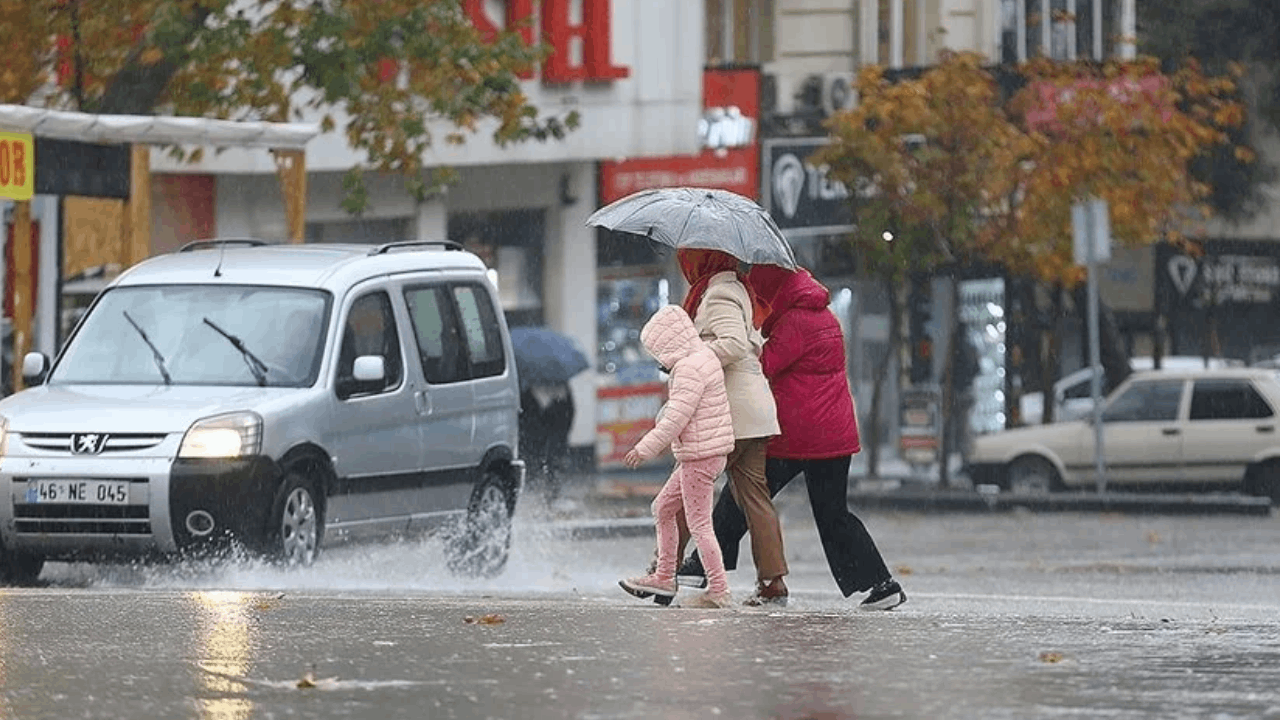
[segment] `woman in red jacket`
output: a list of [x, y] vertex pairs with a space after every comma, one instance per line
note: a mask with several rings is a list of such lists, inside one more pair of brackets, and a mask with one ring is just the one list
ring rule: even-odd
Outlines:
[[[844, 338], [837, 317], [828, 309], [830, 292], [805, 270], [791, 272], [775, 266], [759, 265], [752, 268], [747, 281], [771, 311], [761, 328], [766, 340], [760, 360], [776, 401], [781, 434], [771, 440], [767, 449], [766, 477], [770, 494], [775, 495], [800, 473], [804, 473], [815, 522], [833, 577], [845, 597], [870, 590], [861, 608], [889, 610], [907, 601], [900, 584], [894, 580], [866, 527], [848, 508], [847, 491], [851, 456], [861, 450], [857, 425], [846, 369]], [[721, 493], [713, 513], [713, 523], [727, 570], [736, 568], [739, 545], [748, 528], [743, 515], [730, 493]], [[695, 555], [686, 562], [680, 573], [689, 584], [701, 584], [694, 578], [703, 573]]]

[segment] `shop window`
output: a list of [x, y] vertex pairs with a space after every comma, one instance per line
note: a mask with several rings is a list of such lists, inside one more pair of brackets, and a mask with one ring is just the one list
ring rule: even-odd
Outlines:
[[499, 303], [509, 325], [543, 325], [543, 256], [546, 233], [545, 210], [510, 210], [481, 212], [451, 213], [448, 218], [448, 236], [479, 256], [489, 269], [489, 278], [498, 292]]

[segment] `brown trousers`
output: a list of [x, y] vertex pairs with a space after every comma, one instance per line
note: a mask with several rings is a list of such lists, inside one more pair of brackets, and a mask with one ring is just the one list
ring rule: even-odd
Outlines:
[[[727, 457], [726, 466], [728, 485], [722, 492], [729, 491], [745, 516], [751, 541], [752, 555], [759, 580], [769, 580], [788, 574], [780, 525], [769, 491], [765, 474], [766, 454], [769, 437], [737, 440], [733, 449]], [[679, 536], [679, 557], [683, 558], [685, 548], [691, 536], [682, 513], [678, 518]]]

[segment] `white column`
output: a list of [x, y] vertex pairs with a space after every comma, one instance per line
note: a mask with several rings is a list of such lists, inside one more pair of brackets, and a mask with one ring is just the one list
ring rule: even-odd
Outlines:
[[443, 196], [435, 196], [427, 199], [416, 205], [413, 227], [413, 239], [420, 241], [435, 241], [449, 239], [461, 242], [462, 238], [447, 238], [447, 208], [444, 201]]
[[878, 0], [860, 0], [860, 21], [859, 34], [861, 50], [860, 57], [862, 64], [871, 65], [879, 64], [879, 5]]
[[1040, 0], [1041, 20], [1041, 34], [1040, 51], [1042, 56], [1048, 58], [1052, 58], [1052, 38], [1051, 34], [1052, 24], [1050, 0]]
[[897, 69], [904, 66], [904, 9], [903, 4], [906, 0], [889, 0], [890, 8], [890, 28], [889, 67]]
[[61, 287], [61, 270], [59, 246], [59, 226], [58, 197], [41, 195], [32, 199], [32, 216], [39, 224], [37, 295], [35, 302], [33, 350], [44, 353], [52, 358], [57, 353], [60, 318], [58, 313]]
[[915, 0], [915, 7], [916, 25], [914, 29], [916, 37], [916, 55], [914, 59], [915, 65], [921, 67], [931, 64], [928, 51], [927, 42], [928, 38], [926, 12], [926, 0]]
[[1093, 60], [1100, 61], [1104, 59], [1103, 24], [1103, 13], [1102, 0], [1093, 0], [1092, 9]]
[[1136, 9], [1135, 0], [1122, 0], [1121, 27], [1121, 36], [1118, 46], [1118, 53], [1123, 60], [1133, 60], [1136, 56]]
[[585, 227], [586, 219], [598, 205], [595, 163], [583, 162], [553, 168], [567, 178], [560, 194], [559, 211], [548, 213], [547, 234], [544, 247], [544, 311], [547, 326], [577, 339], [592, 365], [570, 382], [575, 404], [575, 417], [569, 440], [572, 446], [594, 445], [596, 438], [596, 380], [595, 363], [598, 344], [596, 318], [596, 284], [597, 266], [596, 229]]

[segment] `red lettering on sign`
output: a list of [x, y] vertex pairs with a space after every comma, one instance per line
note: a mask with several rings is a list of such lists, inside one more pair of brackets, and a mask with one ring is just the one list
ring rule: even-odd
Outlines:
[[[534, 0], [508, 0], [505, 4], [505, 26], [509, 29], [515, 29], [527, 45], [531, 46], [535, 43], [534, 26]], [[486, 41], [494, 41], [500, 30], [492, 21], [484, 9], [484, 0], [463, 0], [464, 11]], [[531, 70], [519, 74], [520, 79], [531, 79], [535, 76]]]
[[25, 174], [26, 170], [25, 145], [19, 141], [12, 144], [12, 151], [14, 167], [14, 184], [20, 187], [26, 185], [27, 181]]
[[[630, 77], [630, 68], [614, 65], [611, 56], [611, 13], [610, 0], [582, 0], [582, 24], [572, 24], [570, 19], [571, 0], [542, 0], [541, 27], [543, 39], [553, 48], [542, 69], [542, 79], [550, 84], [576, 81], [606, 81]], [[504, 19], [506, 28], [516, 30], [528, 46], [535, 43], [535, 15], [534, 0], [506, 0]], [[501, 30], [484, 11], [485, 0], [462, 0], [464, 11], [485, 40], [493, 40]], [[581, 41], [581, 64], [575, 64], [572, 51], [575, 41]], [[532, 79], [533, 72], [519, 74], [522, 79]]]
[[[626, 78], [631, 73], [627, 67], [613, 65], [611, 58], [610, 0], [582, 0], [582, 25], [573, 25], [569, 19], [571, 0], [543, 0], [542, 25], [544, 35], [553, 48], [553, 52], [543, 65], [543, 79], [548, 82], [570, 82], [576, 80], [602, 81]], [[582, 44], [582, 64], [573, 65], [571, 49], [574, 38], [580, 39]]]
[[6, 141], [0, 139], [0, 186], [6, 186], [10, 184], [10, 144]]

